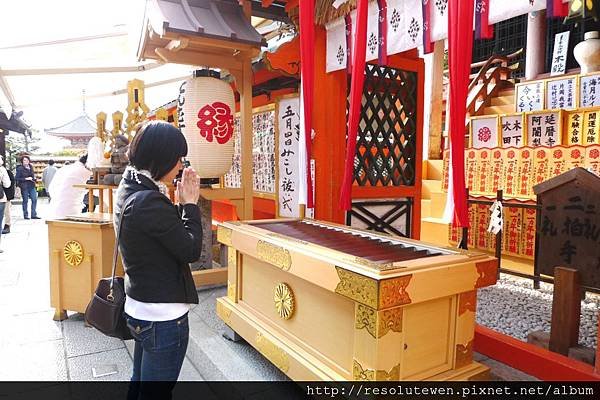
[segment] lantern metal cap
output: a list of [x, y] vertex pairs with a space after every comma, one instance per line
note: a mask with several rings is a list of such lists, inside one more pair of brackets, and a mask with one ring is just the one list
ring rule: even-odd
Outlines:
[[192, 73], [194, 78], [203, 77], [210, 77], [218, 79], [222, 78], [221, 77], [221, 75], [219, 71], [208, 69], [203, 69], [199, 70], [196, 70]]

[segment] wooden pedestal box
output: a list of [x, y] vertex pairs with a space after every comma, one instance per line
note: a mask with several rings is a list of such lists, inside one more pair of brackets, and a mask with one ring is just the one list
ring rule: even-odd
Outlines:
[[293, 380], [459, 380], [480, 379], [486, 376], [488, 369], [472, 360], [477, 288], [495, 284], [498, 260], [487, 255], [448, 248], [442, 248], [420, 242], [313, 220], [265, 220], [242, 223], [224, 223], [218, 227], [218, 240], [228, 247], [228, 296], [217, 299], [217, 312], [221, 319]]
[[[51, 305], [55, 310], [54, 320], [62, 320], [67, 318], [66, 310], [84, 313], [100, 279], [111, 276], [115, 235], [112, 222], [108, 222], [111, 218], [88, 218], [88, 220], [95, 220], [99, 222], [86, 222], [63, 220], [47, 220], [48, 229]], [[123, 268], [119, 258], [117, 266], [117, 276], [123, 276]]]

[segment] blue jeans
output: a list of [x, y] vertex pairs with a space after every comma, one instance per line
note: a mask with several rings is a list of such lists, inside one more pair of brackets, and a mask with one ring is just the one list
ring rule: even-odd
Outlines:
[[37, 215], [36, 209], [37, 203], [37, 193], [34, 186], [28, 189], [26, 188], [21, 188], [23, 214], [24, 218], [28, 218], [28, 200], [31, 199], [31, 217], [36, 217]]
[[189, 337], [188, 313], [174, 320], [157, 322], [138, 320], [126, 314], [126, 321], [135, 341], [133, 367], [133, 371], [128, 394], [128, 400], [147, 399], [170, 399], [172, 390], [178, 378], [186, 353]]

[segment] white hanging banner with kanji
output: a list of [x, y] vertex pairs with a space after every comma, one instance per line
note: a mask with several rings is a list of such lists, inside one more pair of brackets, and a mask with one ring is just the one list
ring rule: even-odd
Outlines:
[[278, 196], [278, 213], [280, 217], [299, 217], [299, 197], [300, 169], [299, 162], [300, 116], [300, 101], [299, 97], [295, 97], [279, 100], [277, 113], [278, 141], [278, 186], [277, 190]]
[[[530, 13], [536, 11], [542, 10], [546, 8], [546, 0], [489, 0], [489, 15], [488, 17], [489, 23], [494, 24], [521, 15]], [[545, 16], [538, 16], [541, 18], [545, 18]]]
[[387, 0], [387, 21], [388, 25], [387, 30], [388, 39], [387, 44], [387, 53], [390, 55], [395, 54], [416, 48], [423, 43], [422, 15], [421, 0]]
[[448, 37], [448, 0], [430, 0], [429, 3], [431, 19], [431, 41], [433, 42], [444, 39]]
[[346, 26], [343, 18], [340, 18], [326, 25], [327, 38], [326, 47], [326, 72], [331, 72], [343, 69], [346, 69], [347, 62]]
[[491, 214], [489, 226], [487, 231], [497, 235], [503, 228], [503, 207], [501, 201], [495, 201], [490, 208]]
[[495, 116], [477, 117], [471, 118], [470, 125], [471, 123], [472, 147], [475, 148], [493, 148], [498, 147], [499, 140], [498, 139], [498, 116], [494, 115]]

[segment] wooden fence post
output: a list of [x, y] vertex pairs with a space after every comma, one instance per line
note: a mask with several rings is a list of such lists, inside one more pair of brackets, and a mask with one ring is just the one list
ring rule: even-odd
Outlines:
[[581, 289], [577, 270], [563, 267], [556, 267], [554, 270], [554, 285], [551, 326], [549, 350], [568, 356], [569, 348], [578, 345], [581, 304]]

